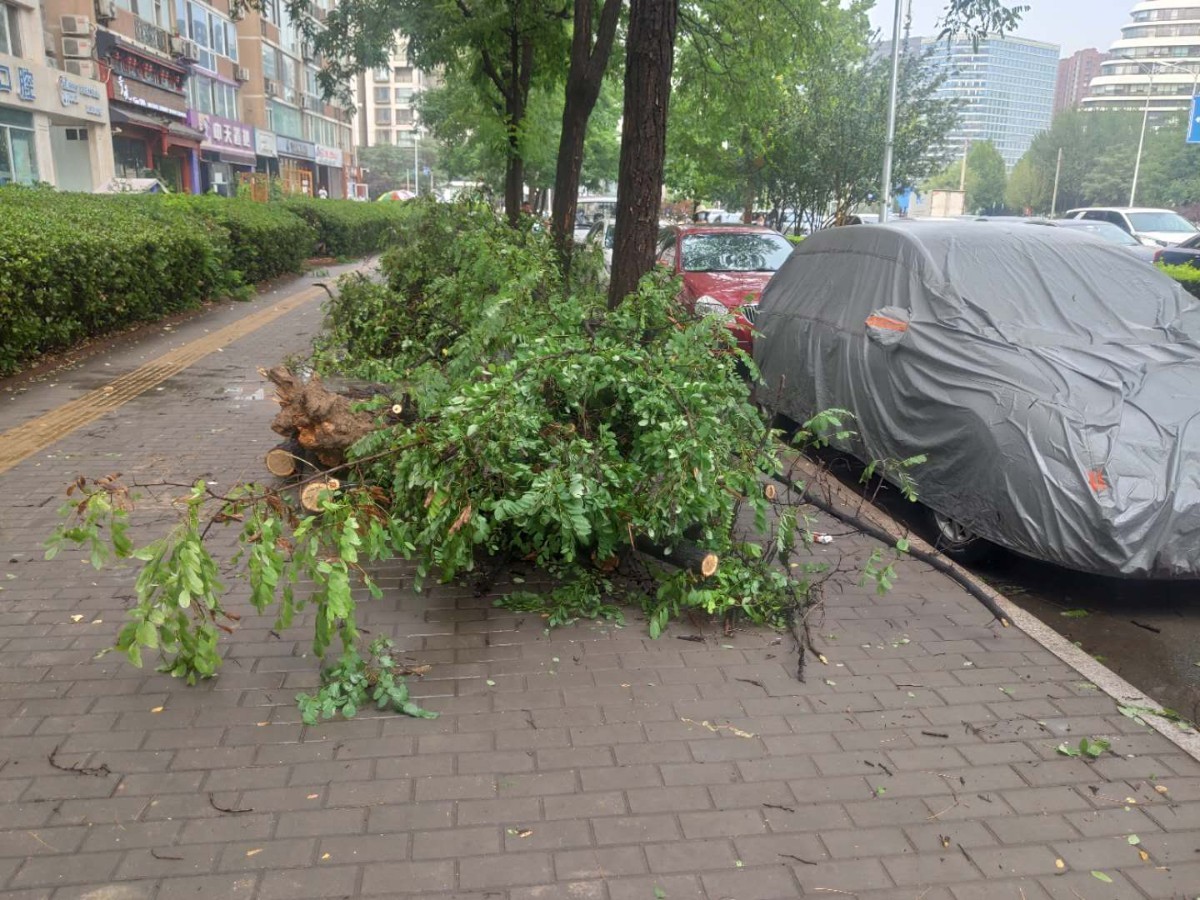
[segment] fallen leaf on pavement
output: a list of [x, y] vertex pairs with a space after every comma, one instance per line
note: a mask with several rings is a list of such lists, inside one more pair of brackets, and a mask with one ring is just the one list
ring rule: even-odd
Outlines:
[[694, 725], [699, 725], [714, 733], [724, 730], [728, 731], [741, 738], [750, 739], [754, 738], [758, 735], [740, 729], [734, 726], [726, 724], [720, 725], [715, 725], [706, 720], [701, 722], [697, 722], [689, 718], [681, 718], [681, 722]]
[[1095, 878], [1100, 881], [1107, 884], [1112, 884], [1113, 882], [1110, 876], [1100, 871], [1093, 870], [1090, 874]]
[[262, 852], [262, 848], [256, 848], [246, 852], [246, 857], [252, 857], [257, 855]]

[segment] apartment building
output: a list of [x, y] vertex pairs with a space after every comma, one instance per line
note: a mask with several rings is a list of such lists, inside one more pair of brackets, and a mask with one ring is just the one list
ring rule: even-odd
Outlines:
[[358, 83], [356, 131], [359, 146], [391, 145], [413, 149], [420, 132], [419, 100], [423, 92], [439, 85], [441, 80], [433, 73], [425, 72], [414, 67], [408, 57], [406, 37], [397, 35], [394, 49], [390, 55], [388, 65], [360, 75]]
[[0, 0], [0, 184], [47, 182], [66, 190], [92, 191], [113, 178], [113, 158], [109, 113], [105, 85], [95, 79], [95, 72], [87, 67], [56, 67], [52, 64], [63, 50], [84, 49], [56, 44], [57, 38], [43, 28], [44, 12], [40, 0]]
[[[97, 80], [107, 101], [115, 173], [124, 178], [157, 177], [175, 191], [233, 194], [243, 177], [255, 173], [280, 176], [290, 190], [315, 195], [324, 189], [329, 197], [346, 196], [352, 136], [348, 110], [320, 99], [316, 78], [321, 62], [306, 46], [280, 0], [267, 0], [261, 11], [248, 9], [238, 0], [45, 0], [49, 61], [62, 70]], [[307, 16], [318, 28], [335, 0], [318, 0], [308, 6]]]
[[1054, 108], [1054, 115], [1079, 108], [1088, 92], [1092, 80], [1100, 74], [1102, 64], [1108, 59], [1108, 55], [1094, 48], [1079, 50], [1071, 56], [1060, 60], [1059, 66]]
[[1200, 76], [1200, 0], [1142, 0], [1132, 8], [1129, 22], [1122, 27], [1120, 38], [1112, 44], [1108, 55], [1082, 103], [1085, 109], [1098, 110], [1124, 109], [1141, 111], [1147, 109], [1156, 121], [1189, 110]]
[[[239, 51], [243, 77], [242, 100], [245, 118], [254, 126], [259, 170], [279, 176], [290, 190], [313, 195], [324, 189], [331, 198], [352, 196], [353, 170], [351, 112], [344, 106], [323, 100], [316, 78], [322, 62], [302, 38], [300, 30], [289, 18], [280, 0], [265, 0], [262, 10], [247, 10], [239, 25]], [[319, 0], [309, 4], [308, 15], [319, 27], [334, 4], [331, 0]]]

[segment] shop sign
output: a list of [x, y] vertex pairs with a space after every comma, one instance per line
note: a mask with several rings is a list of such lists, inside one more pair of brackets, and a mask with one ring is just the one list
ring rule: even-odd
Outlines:
[[265, 157], [273, 158], [277, 157], [277, 140], [276, 135], [272, 132], [259, 129], [255, 129], [255, 151], [257, 155]]
[[316, 160], [319, 165], [338, 168], [342, 168], [344, 163], [342, 151], [336, 148], [332, 148], [322, 145], [316, 145]]
[[108, 81], [110, 98], [175, 117], [186, 118], [186, 99], [152, 86], [128, 79], [122, 75], [118, 75]]
[[65, 75], [61, 75], [58, 80], [60, 102], [62, 107], [69, 108], [82, 105], [86, 115], [103, 119], [104, 113], [100, 91], [93, 83], [83, 83], [72, 79]]
[[311, 143], [281, 136], [276, 137], [277, 148], [278, 154], [314, 161], [317, 157], [317, 146]]
[[[29, 68], [18, 66], [16, 70], [16, 92], [19, 100], [32, 103], [36, 100], [35, 93], [34, 73]], [[13, 93], [14, 86], [12, 66], [7, 65], [0, 65], [0, 93]]]
[[126, 45], [122, 44], [109, 32], [101, 31], [97, 33], [97, 54], [100, 60], [116, 74], [141, 83], [182, 95], [187, 72], [164, 61], [154, 59], [142, 52], [136, 52]]
[[255, 149], [254, 133], [251, 127], [240, 122], [205, 113], [197, 113], [193, 111], [189, 116], [189, 123], [206, 134], [201, 145], [206, 149], [231, 151], [243, 154], [253, 153]]

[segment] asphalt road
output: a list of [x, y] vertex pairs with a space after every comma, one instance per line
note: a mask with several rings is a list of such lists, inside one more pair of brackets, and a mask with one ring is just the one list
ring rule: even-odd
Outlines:
[[[1152, 698], [1192, 722], [1200, 722], [1200, 581], [1165, 582], [1116, 579], [1082, 574], [998, 550], [994, 557], [973, 571], [1018, 605], [1073, 642]], [[877, 491], [876, 502], [892, 515], [931, 542], [935, 539], [920, 508], [903, 499], [892, 487], [875, 482], [866, 490]], [[822, 459], [845, 484], [863, 491], [860, 464], [846, 457], [829, 454]]]

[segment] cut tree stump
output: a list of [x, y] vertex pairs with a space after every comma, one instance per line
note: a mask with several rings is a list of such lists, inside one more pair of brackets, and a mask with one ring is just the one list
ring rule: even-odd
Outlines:
[[288, 478], [297, 474], [307, 467], [311, 467], [311, 461], [307, 458], [307, 454], [294, 437], [281, 443], [267, 452], [264, 459], [267, 470], [273, 475], [280, 478]]
[[341, 487], [340, 481], [334, 477], [309, 483], [303, 487], [300, 494], [301, 505], [306, 511], [315, 513], [321, 511], [320, 497], [325, 492], [333, 493]]
[[634, 546], [638, 551], [667, 564], [687, 571], [703, 578], [711, 578], [719, 568], [719, 555], [687, 542], [681, 542], [670, 548], [665, 547], [644, 536], [635, 537]]
[[[272, 424], [272, 430], [287, 438], [294, 438], [303, 451], [309, 451], [323, 466], [334, 467], [344, 464], [346, 449], [378, 427], [375, 416], [369, 412], [352, 410], [352, 405], [355, 399], [369, 399], [373, 392], [354, 398], [330, 391], [315, 373], [306, 381], [300, 379], [286, 367], [278, 366], [268, 370], [260, 368], [259, 373], [276, 385], [275, 399], [281, 407]], [[273, 473], [271, 457], [268, 453], [268, 467]]]

